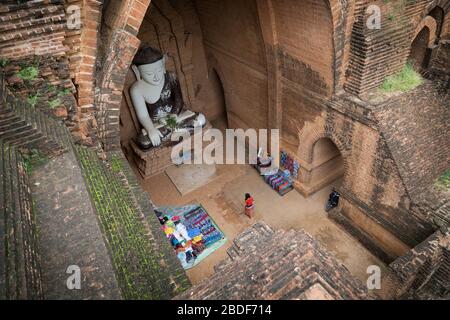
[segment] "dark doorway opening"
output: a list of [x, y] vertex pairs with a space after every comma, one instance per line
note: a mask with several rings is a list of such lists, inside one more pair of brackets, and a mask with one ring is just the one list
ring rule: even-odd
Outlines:
[[410, 55], [408, 59], [414, 66], [417, 69], [426, 69], [428, 64], [427, 54], [427, 50], [430, 37], [430, 31], [428, 27], [424, 27], [418, 34], [412, 43]]

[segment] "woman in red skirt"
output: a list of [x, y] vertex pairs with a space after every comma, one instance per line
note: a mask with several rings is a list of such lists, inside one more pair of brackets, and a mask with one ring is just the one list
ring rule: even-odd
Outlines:
[[252, 218], [254, 214], [254, 206], [255, 208], [254, 202], [254, 198], [248, 193], [246, 193], [245, 196], [245, 214], [250, 218]]

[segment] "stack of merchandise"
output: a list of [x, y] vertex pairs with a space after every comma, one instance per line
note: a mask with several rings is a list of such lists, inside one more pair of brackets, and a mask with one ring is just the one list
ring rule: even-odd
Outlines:
[[281, 153], [280, 162], [281, 166], [285, 169], [289, 170], [289, 171], [294, 178], [297, 179], [298, 177], [299, 167], [300, 167], [298, 162], [288, 155], [286, 152], [282, 151]]
[[273, 175], [269, 175], [264, 177], [264, 180], [276, 191], [282, 196], [289, 192], [289, 191], [293, 190], [293, 186], [291, 180], [287, 177], [286, 177], [284, 172], [283, 171], [279, 171], [279, 172]]
[[198, 208], [184, 215], [186, 225], [191, 229], [198, 229], [202, 235], [205, 246], [208, 246], [219, 240], [223, 238], [222, 232], [217, 229], [212, 222], [208, 215], [202, 207], [198, 207]]
[[288, 170], [286, 169], [282, 171], [283, 176], [288, 179], [291, 177], [291, 172]]
[[202, 206], [196, 205], [191, 206], [168, 208], [158, 208], [155, 212], [169, 241], [172, 245], [184, 269], [190, 269], [223, 244], [226, 240], [225, 236], [217, 227]]
[[300, 169], [299, 163], [296, 161], [294, 161], [292, 171], [291, 170], [293, 177], [297, 179], [298, 177], [299, 167]]
[[203, 240], [199, 231], [195, 232], [195, 230], [187, 229], [185, 225], [180, 221], [180, 216], [175, 216], [171, 217], [165, 216], [164, 219], [163, 229], [167, 237], [171, 243], [183, 267], [188, 267], [192, 265], [197, 257], [204, 249], [204, 245]]

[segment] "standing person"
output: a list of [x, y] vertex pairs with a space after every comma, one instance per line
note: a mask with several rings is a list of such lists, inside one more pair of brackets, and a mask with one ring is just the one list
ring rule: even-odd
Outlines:
[[254, 214], [254, 206], [255, 208], [254, 202], [254, 198], [248, 193], [246, 193], [245, 196], [245, 214], [250, 218], [252, 218]]

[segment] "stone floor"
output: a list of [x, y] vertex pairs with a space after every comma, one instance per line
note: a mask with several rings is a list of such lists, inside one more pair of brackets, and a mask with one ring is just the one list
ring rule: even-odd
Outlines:
[[[235, 237], [257, 221], [263, 220], [273, 228], [286, 230], [293, 229], [303, 229], [317, 239], [347, 267], [353, 275], [365, 283], [367, 278], [366, 270], [368, 265], [379, 265], [382, 270], [387, 267], [356, 240], [327, 217], [324, 206], [331, 189], [331, 185], [306, 199], [295, 190], [281, 197], [266, 184], [253, 167], [242, 165], [221, 165], [217, 170], [220, 176], [188, 194], [182, 196], [165, 173], [158, 175], [143, 183], [144, 187], [149, 193], [152, 200], [156, 206], [174, 206], [192, 203], [201, 203], [224, 232], [230, 241], [203, 261], [197, 266], [187, 272], [192, 283], [196, 284], [213, 273], [214, 266], [227, 257], [226, 251]], [[249, 192], [255, 197], [256, 209], [256, 216], [251, 220], [243, 214], [244, 193]]]
[[[89, 195], [84, 182], [80, 168], [72, 151], [49, 160], [46, 164], [34, 169], [31, 177], [32, 193], [33, 199], [36, 204], [39, 245], [41, 260], [44, 295], [45, 299], [120, 299], [121, 295], [117, 283], [112, 265], [97, 220], [96, 215], [89, 200]], [[66, 273], [67, 268], [72, 265], [80, 266], [81, 276], [81, 290], [68, 290], [66, 283], [70, 274]]]

